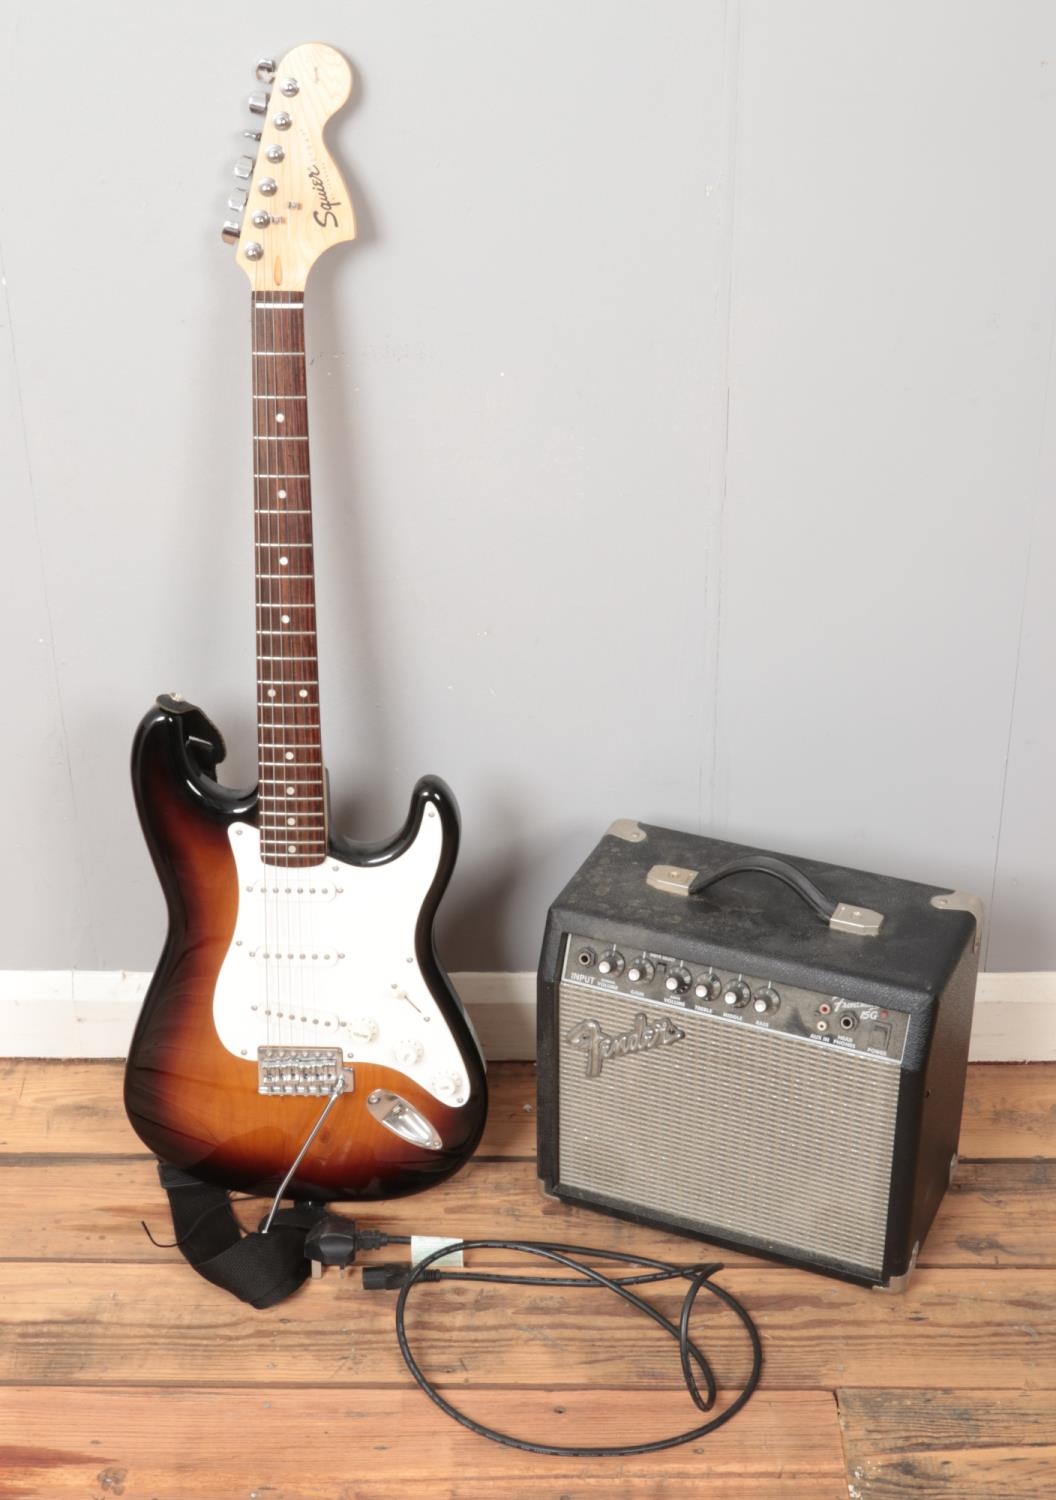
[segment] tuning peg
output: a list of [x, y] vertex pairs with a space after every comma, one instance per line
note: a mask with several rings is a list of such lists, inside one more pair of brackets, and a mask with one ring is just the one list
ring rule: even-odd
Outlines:
[[228, 207], [232, 210], [239, 213], [244, 212], [247, 201], [247, 191], [239, 188], [232, 191], [228, 199]]
[[254, 168], [254, 162], [251, 157], [244, 155], [237, 159], [233, 169], [235, 177], [241, 181], [247, 181], [251, 178]]
[[274, 59], [266, 58], [260, 58], [256, 65], [255, 74], [258, 80], [265, 82], [271, 82], [277, 70], [277, 64]]
[[229, 220], [224, 222], [221, 231], [221, 237], [224, 242], [230, 244], [234, 244], [238, 242], [241, 232], [241, 226], [233, 221]]
[[255, 114], [261, 115], [265, 115], [268, 107], [269, 95], [261, 91], [250, 93], [248, 100], [248, 106], [250, 111]]

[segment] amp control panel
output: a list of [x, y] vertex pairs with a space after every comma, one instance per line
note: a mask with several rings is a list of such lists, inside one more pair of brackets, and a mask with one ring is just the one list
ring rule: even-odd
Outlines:
[[627, 949], [603, 937], [569, 935], [563, 965], [564, 983], [622, 995], [631, 1000], [710, 1017], [724, 1023], [751, 1027], [790, 1038], [901, 1063], [910, 1021], [907, 1013], [833, 994], [824, 994], [774, 982], [768, 976], [731, 971], [682, 959], [675, 955]]

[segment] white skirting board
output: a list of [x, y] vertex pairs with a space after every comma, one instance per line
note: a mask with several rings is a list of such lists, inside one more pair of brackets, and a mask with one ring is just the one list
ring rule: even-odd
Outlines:
[[[124, 1057], [150, 975], [141, 971], [0, 971], [0, 1057], [117, 1058]], [[1006, 1062], [1056, 1060], [1056, 971], [1035, 973], [986, 973], [980, 974], [970, 1055], [972, 1060]], [[469, 1012], [490, 1060], [532, 1059], [535, 1055], [535, 975], [529, 972], [503, 973], [466, 972], [451, 977]]]

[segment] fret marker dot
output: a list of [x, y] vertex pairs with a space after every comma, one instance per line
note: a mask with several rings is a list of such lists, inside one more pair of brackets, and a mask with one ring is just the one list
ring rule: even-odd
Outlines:
[[303, 688], [299, 690], [299, 697], [303, 699], [307, 698], [308, 694], [307, 689]]
[[292, 853], [290, 854], [297, 852], [297, 848], [296, 844], [291, 844], [287, 846], [287, 852]]
[[266, 695], [270, 698], [274, 698], [276, 695], [276, 690], [273, 688], [269, 688]]
[[294, 758], [294, 752], [290, 751], [285, 751], [285, 759], [288, 761], [292, 761]]
[[290, 616], [287, 614], [282, 614], [280, 617], [281, 622], [287, 625], [290, 621]]
[[287, 497], [287, 491], [284, 489], [279, 489], [277, 492], [277, 498], [284, 501]]
[[280, 566], [287, 566], [289, 560], [287, 556], [283, 555], [284, 556], [280, 556], [279, 561]]
[[285, 419], [284, 414], [280, 412], [276, 414], [275, 421], [276, 419], [276, 423], [280, 424], [284, 423]]
[[288, 785], [286, 788], [286, 792], [288, 796], [293, 796], [295, 793], [295, 787], [292, 785]]
[[296, 819], [293, 817], [288, 817], [286, 821], [288, 826], [296, 826]]

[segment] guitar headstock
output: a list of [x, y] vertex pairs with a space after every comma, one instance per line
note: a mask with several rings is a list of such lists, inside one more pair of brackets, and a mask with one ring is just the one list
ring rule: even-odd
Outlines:
[[[250, 110], [262, 117], [255, 157], [243, 156], [234, 168], [240, 183], [228, 205], [244, 218], [225, 223], [221, 236], [237, 246], [236, 258], [256, 291], [303, 289], [312, 265], [329, 247], [355, 238], [355, 224], [350, 195], [322, 139], [326, 122], [346, 102], [351, 90], [351, 68], [338, 52], [324, 44], [308, 43], [291, 50], [278, 64], [266, 59], [257, 64], [257, 77], [272, 90], [250, 95]], [[256, 130], [245, 133], [255, 140]]]

